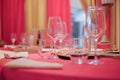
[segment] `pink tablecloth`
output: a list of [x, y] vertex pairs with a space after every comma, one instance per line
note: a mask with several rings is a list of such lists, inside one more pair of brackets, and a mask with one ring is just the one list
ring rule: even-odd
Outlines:
[[[1, 59], [0, 62], [0, 80], [120, 80], [120, 61], [119, 59], [115, 59], [103, 58], [104, 59], [100, 59], [105, 63], [103, 65], [97, 66], [96, 66], [85, 64], [80, 65], [74, 64], [73, 63], [71, 60], [59, 60], [61, 59], [55, 60], [47, 60], [49, 61], [58, 62], [64, 64], [64, 67], [61, 69], [56, 69], [58, 70], [54, 69], [12, 69], [4, 67], [4, 64], [11, 59]], [[32, 54], [28, 57], [31, 59], [41, 61], [40, 57], [36, 54]]]

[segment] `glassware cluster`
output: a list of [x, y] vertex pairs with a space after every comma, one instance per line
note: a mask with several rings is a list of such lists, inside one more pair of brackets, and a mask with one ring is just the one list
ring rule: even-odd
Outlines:
[[57, 57], [55, 53], [56, 53], [56, 47], [57, 49], [56, 41], [59, 41], [60, 42], [60, 46], [58, 47], [62, 48], [62, 44], [63, 40], [68, 34], [67, 27], [66, 28], [66, 24], [64, 21], [63, 23], [61, 17], [55, 16], [53, 17], [49, 17], [48, 23], [48, 27], [47, 32], [48, 36], [53, 40], [53, 50], [52, 55], [54, 55], [53, 58], [56, 58]]
[[[51, 55], [43, 58], [47, 58], [56, 59], [59, 57], [57, 55], [59, 54], [70, 55], [70, 57], [75, 59], [74, 62], [76, 64], [81, 64], [85, 63], [85, 56], [93, 55], [94, 57], [94, 59], [90, 61], [86, 62], [89, 64], [96, 65], [103, 64], [103, 62], [98, 59], [97, 56], [99, 52], [98, 53], [98, 48], [97, 46], [100, 42], [101, 36], [103, 36], [104, 30], [103, 30], [105, 19], [104, 21], [104, 16], [102, 7], [94, 6], [92, 6], [88, 8], [88, 13], [87, 13], [85, 22], [83, 27], [79, 29], [82, 29], [80, 33], [82, 33], [82, 37], [78, 38], [66, 38], [69, 34], [68, 28], [66, 24], [66, 22], [63, 22], [61, 17], [59, 16], [52, 16], [48, 18], [48, 24], [46, 32], [48, 36], [49, 36], [51, 40], [41, 40], [41, 34], [39, 30], [38, 33], [38, 39], [37, 44], [39, 44], [39, 50], [42, 53], [44, 53], [44, 50], [49, 50], [49, 53], [51, 53]], [[21, 34], [21, 41], [23, 46], [25, 46], [27, 40], [26, 35], [27, 34]], [[29, 37], [29, 46], [33, 46], [34, 38], [33, 40], [34, 35], [32, 34], [30, 34]], [[16, 34], [11, 34], [11, 37], [12, 45], [14, 45], [16, 40]]]

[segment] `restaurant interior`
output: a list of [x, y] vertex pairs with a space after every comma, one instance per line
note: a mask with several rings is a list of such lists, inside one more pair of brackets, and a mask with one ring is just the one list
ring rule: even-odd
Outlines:
[[0, 0], [0, 80], [120, 80], [120, 75], [119, 77], [120, 71], [120, 31], [120, 0]]

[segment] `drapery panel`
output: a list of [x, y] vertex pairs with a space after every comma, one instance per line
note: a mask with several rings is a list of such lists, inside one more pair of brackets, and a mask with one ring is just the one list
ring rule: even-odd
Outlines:
[[[36, 46], [37, 42], [37, 40], [36, 42], [37, 38], [38, 30], [42, 31], [46, 29], [46, 0], [25, 0], [25, 20], [26, 32], [28, 35], [28, 36], [32, 34], [33, 36], [34, 34], [34, 43]], [[41, 37], [44, 36], [46, 35], [42, 35]]]
[[20, 41], [21, 36], [20, 38], [21, 34], [21, 33], [25, 32], [25, 26], [24, 11], [24, 0], [1, 0], [1, 16], [2, 14], [1, 19], [1, 27], [2, 25], [1, 29], [2, 35], [2, 39], [6, 42], [8, 43], [6, 44], [11, 44], [10, 35], [12, 33], [16, 33], [17, 35], [17, 39], [16, 43], [17, 45]]
[[0, 1], [0, 41], [1, 39], [1, 0]]
[[[20, 39], [21, 33], [25, 32], [29, 33], [34, 27], [36, 28], [45, 29], [47, 26], [47, 22], [49, 17], [52, 16], [61, 16], [64, 22], [65, 21], [67, 24], [67, 26], [69, 30], [70, 35], [71, 33], [71, 23], [70, 6], [70, 1], [68, 0], [0, 0], [0, 32], [0, 40], [2, 36], [2, 40], [3, 40], [9, 44], [11, 44], [10, 38], [10, 34], [13, 33], [17, 33], [17, 43], [21, 42], [20, 41]], [[94, 1], [95, 1], [95, 5], [101, 5], [101, 0], [79, 0], [83, 2], [83, 4], [85, 12], [87, 11], [85, 4], [89, 5], [93, 4]], [[107, 35], [110, 39], [111, 32], [110, 34], [111, 28], [109, 27], [111, 27], [110, 23], [111, 19], [111, 12], [109, 12], [109, 14], [107, 16]]]
[[[92, 4], [91, 0], [80, 0], [82, 7], [85, 13], [87, 14], [88, 8], [91, 4], [92, 6]], [[94, 1], [95, 0], [93, 0], [93, 1]]]
[[[31, 32], [35, 32], [39, 29], [41, 32], [42, 38], [47, 39], [49, 38], [47, 34], [46, 35], [46, 31], [48, 24], [47, 26], [48, 21], [48, 18], [51, 16], [59, 16], [61, 17], [63, 21], [67, 23], [67, 27], [70, 35], [69, 36], [71, 35], [71, 21], [70, 6], [70, 1], [68, 0], [43, 0], [45, 1], [41, 0], [26, 0], [25, 3], [25, 12], [26, 16], [25, 17], [26, 21], [25, 25], [26, 23], [26, 30], [28, 34]], [[34, 30], [36, 31], [33, 31]], [[35, 34], [36, 36], [36, 33]]]
[[[67, 23], [68, 30], [70, 35], [71, 35], [71, 22], [70, 5], [70, 1], [68, 0], [43, 0], [45, 1], [41, 0], [0, 0], [1, 2], [0, 1], [1, 7], [1, 24], [2, 28], [1, 26], [2, 39], [6, 42], [8, 43], [6, 44], [11, 44], [10, 35], [12, 33], [16, 33], [17, 35], [17, 41], [16, 43], [18, 44], [20, 42], [21, 34], [25, 32], [30, 33], [35, 27], [35, 29], [46, 30], [47, 26], [47, 22], [49, 17], [52, 16], [58, 16], [62, 17], [62, 20]], [[42, 36], [47, 36], [45, 35], [44, 35]]]
[[26, 19], [25, 23], [26, 27], [26, 31], [28, 34], [34, 29], [39, 30], [37, 29], [44, 30], [46, 26], [46, 0], [25, 0], [25, 21]]
[[115, 6], [116, 12], [116, 16], [115, 14], [116, 20], [115, 21], [116, 25], [116, 29], [115, 33], [116, 37], [116, 46], [120, 51], [120, 0], [116, 0], [116, 8]]

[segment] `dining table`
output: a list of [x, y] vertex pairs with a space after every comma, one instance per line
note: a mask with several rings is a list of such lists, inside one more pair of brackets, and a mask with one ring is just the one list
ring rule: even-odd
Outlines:
[[28, 59], [40, 62], [46, 62], [59, 63], [63, 65], [63, 67], [61, 68], [56, 69], [52, 68], [34, 68], [10, 68], [5, 66], [5, 64], [11, 61], [16, 60], [15, 58], [4, 58], [0, 59], [0, 80], [120, 80], [120, 60], [119, 58], [115, 59], [115, 58], [104, 57], [98, 58], [104, 63], [100, 65], [94, 65], [86, 64], [88, 63], [86, 62], [90, 60], [87, 58], [85, 59], [86, 63], [80, 64], [75, 64], [72, 58], [69, 60], [59, 58], [57, 59], [46, 59], [41, 57], [38, 53], [33, 53], [35, 54], [29, 54], [27, 58]]

